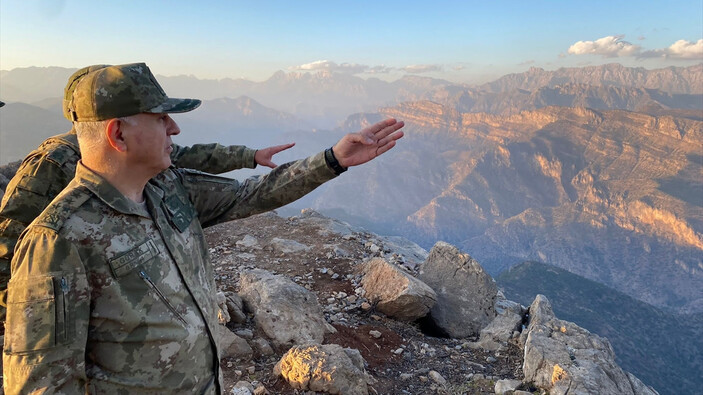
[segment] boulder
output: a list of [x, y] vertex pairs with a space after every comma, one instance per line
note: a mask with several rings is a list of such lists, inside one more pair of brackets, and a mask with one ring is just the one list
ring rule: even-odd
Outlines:
[[377, 304], [377, 309], [388, 316], [404, 321], [413, 321], [425, 316], [436, 301], [436, 294], [430, 287], [394, 265], [381, 258], [375, 258], [363, 264], [361, 268], [364, 275], [361, 282], [366, 294], [366, 298]]
[[285, 276], [275, 275], [259, 268], [241, 273], [240, 290], [239, 294], [243, 300], [247, 309], [254, 313], [254, 320], [256, 324], [277, 347], [311, 343], [321, 343], [325, 333], [329, 331], [329, 324], [325, 321], [322, 309], [315, 295], [300, 285], [296, 284]]
[[321, 392], [331, 394], [368, 395], [368, 386], [372, 379], [364, 370], [364, 360], [358, 350], [344, 348], [335, 344], [320, 345], [316, 343], [292, 347], [274, 367], [273, 374], [282, 376], [293, 389]]
[[495, 306], [497, 291], [497, 286], [491, 276], [487, 274], [477, 261], [467, 254], [460, 251], [455, 247], [445, 242], [437, 242], [432, 249], [427, 259], [421, 267], [418, 278], [432, 288], [437, 293], [437, 301], [430, 311], [430, 318], [437, 327], [451, 337], [460, 338], [476, 335], [496, 317]]
[[611, 346], [607, 339], [591, 333], [571, 322], [559, 320], [554, 315], [551, 305], [545, 296], [539, 294], [529, 308], [530, 323], [523, 333], [525, 338], [523, 371], [525, 376], [525, 382], [532, 382], [539, 387], [546, 389], [551, 394], [625, 394], [658, 394], [655, 390], [645, 385], [633, 375], [625, 372], [615, 363], [615, 356]]

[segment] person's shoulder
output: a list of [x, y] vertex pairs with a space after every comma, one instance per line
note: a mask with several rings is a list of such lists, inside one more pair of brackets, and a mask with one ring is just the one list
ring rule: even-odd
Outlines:
[[72, 182], [57, 196], [35, 220], [30, 226], [52, 230], [56, 232], [60, 231], [64, 226], [68, 219], [72, 217], [75, 213], [83, 208], [93, 195], [91, 191], [85, 186]]
[[81, 158], [77, 140], [75, 133], [69, 132], [46, 139], [38, 148], [33, 151], [25, 158], [17, 171], [17, 174], [33, 174], [31, 175], [41, 174], [41, 168], [48, 166], [52, 166], [62, 168], [69, 166], [75, 169], [75, 165]]

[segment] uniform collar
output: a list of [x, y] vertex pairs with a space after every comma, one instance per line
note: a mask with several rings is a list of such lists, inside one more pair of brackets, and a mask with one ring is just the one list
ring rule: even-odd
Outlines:
[[[78, 161], [74, 180], [87, 188], [98, 198], [113, 209], [121, 213], [126, 214], [136, 215], [144, 217], [144, 213], [140, 205], [134, 202], [125, 196], [105, 179], [93, 171], [84, 166], [82, 161]], [[154, 193], [146, 193], [148, 199], [152, 197]]]

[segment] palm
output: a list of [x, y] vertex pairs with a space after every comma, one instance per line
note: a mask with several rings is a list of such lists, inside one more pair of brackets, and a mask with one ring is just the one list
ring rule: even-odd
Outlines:
[[403, 121], [399, 122], [394, 119], [387, 119], [363, 129], [359, 132], [345, 135], [333, 148], [334, 154], [341, 166], [346, 167], [359, 165], [367, 162], [393, 148], [397, 140], [403, 137], [404, 133], [398, 130], [404, 126]]

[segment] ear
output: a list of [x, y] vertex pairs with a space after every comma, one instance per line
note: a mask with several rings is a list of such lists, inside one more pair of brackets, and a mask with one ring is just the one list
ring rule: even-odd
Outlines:
[[112, 148], [119, 152], [127, 152], [127, 147], [123, 134], [124, 128], [124, 123], [117, 119], [111, 119], [107, 124], [104, 132], [108, 141]]

